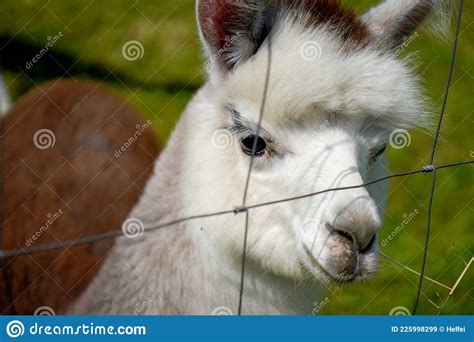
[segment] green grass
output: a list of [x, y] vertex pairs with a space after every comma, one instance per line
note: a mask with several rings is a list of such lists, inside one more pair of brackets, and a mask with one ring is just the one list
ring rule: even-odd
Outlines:
[[[159, 141], [164, 144], [181, 112], [196, 89], [202, 82], [200, 49], [194, 23], [194, 1], [141, 1], [136, 3], [126, 0], [115, 0], [113, 4], [103, 1], [67, 1], [51, 0], [44, 8], [44, 3], [31, 0], [3, 0], [0, 5], [0, 36], [10, 37], [37, 48], [43, 47], [48, 37], [63, 31], [64, 36], [53, 48], [54, 52], [74, 57], [83, 65], [97, 65], [124, 76], [118, 79], [108, 78], [104, 83], [140, 111], [144, 117], [152, 119]], [[431, 240], [426, 271], [426, 275], [451, 287], [473, 254], [473, 176], [471, 167], [439, 170], [433, 212]], [[474, 48], [474, 31], [473, 26], [474, 2], [466, 1], [465, 9], [453, 81], [436, 157], [436, 163], [446, 163], [473, 158], [472, 134], [473, 130]], [[385, 223], [380, 236], [385, 237], [402, 222], [404, 212], [408, 214], [416, 209], [419, 213], [386, 247], [382, 247], [383, 252], [416, 270], [420, 269], [426, 221], [427, 201], [431, 176], [416, 175], [392, 180]], [[363, 284], [352, 284], [340, 290], [335, 288], [327, 295], [330, 301], [321, 312], [325, 314], [387, 314], [395, 306], [412, 307], [418, 279], [416, 275], [392, 265], [387, 260], [381, 260], [381, 269], [375, 279]], [[404, 56], [418, 50], [414, 64], [423, 77], [434, 113], [439, 112], [450, 60], [451, 44], [442, 42], [420, 30], [420, 36], [404, 52]], [[400, 150], [391, 149], [387, 152], [393, 172], [419, 168], [428, 163], [433, 137], [422, 131], [414, 131], [410, 147]], [[445, 314], [474, 314], [473, 266], [469, 271], [443, 310]], [[440, 286], [425, 280], [419, 313], [434, 314], [449, 291]], [[48, 78], [41, 75], [41, 70], [31, 79], [11, 69], [6, 72], [7, 82], [15, 97]], [[136, 61], [127, 61], [122, 56], [122, 47], [128, 40], [139, 40], [144, 48], [143, 57]], [[374, 0], [359, 1], [345, 0], [360, 11], [366, 9]], [[94, 78], [94, 73], [78, 72], [73, 77], [84, 79]]]

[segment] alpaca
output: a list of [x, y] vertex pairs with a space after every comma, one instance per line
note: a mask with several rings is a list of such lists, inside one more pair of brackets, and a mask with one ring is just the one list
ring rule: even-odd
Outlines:
[[[240, 207], [253, 147], [256, 140], [255, 155], [246, 205], [250, 205], [343, 186], [356, 185], [383, 176], [386, 170], [383, 154], [391, 131], [425, 124], [428, 117], [418, 80], [405, 61], [397, 59], [394, 52], [441, 2], [433, 0], [386, 0], [359, 17], [333, 0], [275, 0], [266, 5], [248, 1], [199, 0], [196, 5], [199, 32], [208, 60], [206, 67], [208, 79], [186, 108], [155, 168], [144, 194], [129, 216], [147, 226], [199, 214]], [[311, 314], [314, 302], [323, 295], [328, 285], [368, 279], [375, 272], [377, 264], [377, 233], [381, 225], [386, 189], [381, 182], [368, 187], [328, 193], [250, 210], [242, 314]], [[95, 279], [69, 312], [76, 314], [186, 314], [237, 313], [245, 221], [245, 214], [231, 214], [193, 220], [144, 234], [137, 238], [120, 237]], [[263, 108], [261, 129], [257, 130], [269, 63], [268, 88]]]
[[11, 105], [10, 103], [10, 99], [4, 80], [3, 75], [0, 71], [0, 117], [1, 117], [7, 112]]
[[[31, 90], [17, 101], [0, 121], [2, 128], [3, 177], [2, 208], [4, 220], [2, 224], [2, 249], [33, 247], [41, 244], [67, 240], [74, 240], [85, 235], [91, 235], [117, 229], [139, 197], [146, 181], [151, 173], [153, 162], [159, 152], [151, 128], [143, 131], [137, 141], [117, 157], [115, 152], [136, 133], [138, 125], [146, 125], [143, 119], [131, 107], [98, 84], [73, 80], [56, 80]], [[0, 312], [31, 315], [39, 307], [49, 306], [57, 313], [63, 313], [68, 306], [87, 286], [114, 241], [107, 241], [60, 250], [20, 256], [8, 259], [5, 267], [1, 269]], [[4, 293], [5, 286], [11, 293]]]

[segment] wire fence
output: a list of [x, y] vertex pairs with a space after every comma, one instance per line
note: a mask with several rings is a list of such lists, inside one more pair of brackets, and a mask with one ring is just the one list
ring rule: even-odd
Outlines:
[[[394, 178], [419, 174], [425, 175], [431, 173], [431, 185], [430, 189], [422, 264], [420, 272], [414, 271], [390, 257], [381, 252], [382, 256], [399, 266], [409, 269], [419, 275], [419, 279], [412, 314], [416, 314], [423, 284], [423, 279], [434, 280], [424, 275], [431, 227], [431, 217], [437, 171], [438, 170], [474, 164], [474, 160], [467, 160], [447, 164], [435, 165], [435, 155], [448, 98], [455, 62], [463, 9], [463, 0], [459, 0], [459, 4], [456, 21], [456, 28], [454, 41], [451, 54], [451, 59], [441, 109], [430, 155], [429, 164], [419, 169], [391, 174], [362, 184], [333, 188], [278, 200], [247, 205], [247, 198], [254, 160], [256, 153], [259, 132], [261, 127], [268, 89], [272, 57], [271, 48], [271, 31], [269, 34], [267, 42], [269, 49], [265, 81], [256, 134], [254, 138], [241, 206], [222, 211], [194, 215], [159, 224], [155, 222], [143, 222], [145, 233], [172, 226], [189, 221], [199, 219], [225, 215], [232, 215], [245, 214], [245, 227], [243, 239], [240, 285], [238, 303], [238, 315], [242, 314], [247, 246], [247, 239], [249, 228], [249, 210], [307, 198], [330, 192], [340, 191], [361, 188]], [[25, 255], [67, 248], [96, 242], [107, 239], [118, 237], [124, 234], [122, 228], [112, 231], [88, 236], [74, 240], [70, 240], [15, 249], [6, 250], [0, 249], [0, 263], [5, 263], [5, 259]], [[456, 286], [453, 286], [448, 297], [442, 306], [443, 308]], [[462, 275], [466, 272], [466, 268]]]

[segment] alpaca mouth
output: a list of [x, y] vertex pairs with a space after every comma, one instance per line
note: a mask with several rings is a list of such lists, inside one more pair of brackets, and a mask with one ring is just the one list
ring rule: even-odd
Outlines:
[[330, 283], [340, 284], [349, 283], [355, 281], [360, 281], [367, 280], [374, 273], [370, 270], [374, 268], [369, 266], [370, 261], [366, 260], [368, 255], [374, 256], [376, 253], [377, 244], [375, 243], [376, 239], [375, 236], [367, 247], [362, 250], [357, 250], [355, 249], [351, 250], [351, 255], [342, 261], [335, 261], [331, 264], [328, 264], [326, 267], [318, 260], [307, 246], [303, 244], [304, 251], [309, 260], [312, 267], [324, 275]]

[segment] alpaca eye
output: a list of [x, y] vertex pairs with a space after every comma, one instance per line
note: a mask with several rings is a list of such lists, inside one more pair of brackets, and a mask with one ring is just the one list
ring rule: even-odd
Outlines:
[[257, 139], [256, 144], [255, 152], [255, 156], [260, 156], [264, 154], [267, 147], [267, 145], [264, 139], [259, 136], [254, 135], [250, 135], [241, 139], [241, 145], [243, 152], [247, 154], [248, 155], [252, 155], [252, 150], [254, 145], [255, 139]]
[[384, 145], [383, 147], [371, 155], [371, 159], [374, 161], [381, 155], [385, 152], [386, 148], [387, 145]]

